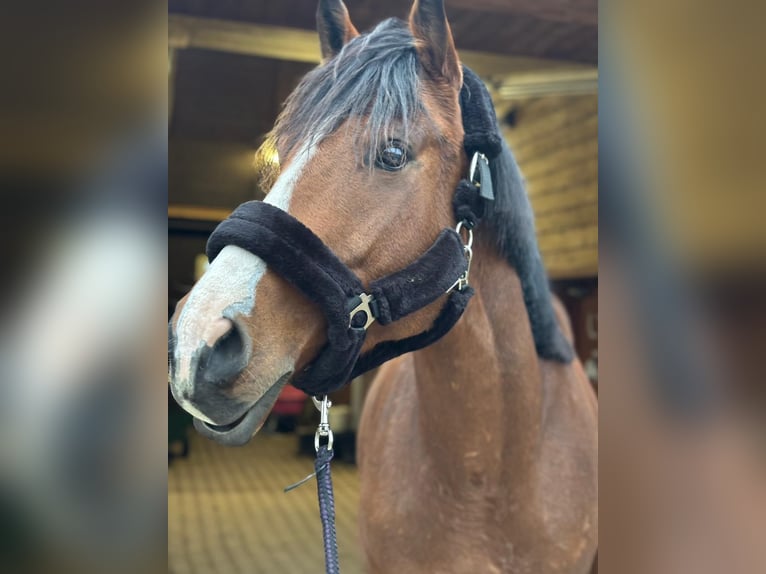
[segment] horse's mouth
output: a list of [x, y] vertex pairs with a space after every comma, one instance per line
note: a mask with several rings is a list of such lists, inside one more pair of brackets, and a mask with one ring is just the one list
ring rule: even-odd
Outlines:
[[244, 414], [232, 422], [224, 425], [214, 425], [194, 418], [194, 427], [200, 434], [221, 444], [229, 446], [241, 446], [246, 444], [262, 426], [275, 403], [282, 389], [292, 373], [286, 373], [259, 399], [246, 410]]

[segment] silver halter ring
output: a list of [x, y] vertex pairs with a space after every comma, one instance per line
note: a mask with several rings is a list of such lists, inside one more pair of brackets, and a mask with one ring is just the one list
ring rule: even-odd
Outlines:
[[449, 293], [456, 289], [459, 291], [463, 291], [469, 284], [469, 276], [473, 253], [472, 251], [473, 239], [473, 233], [471, 229], [465, 225], [463, 221], [460, 221], [455, 228], [456, 233], [462, 238], [461, 232], [464, 227], [468, 234], [467, 241], [464, 242], [463, 248], [467, 261], [466, 271], [455, 281], [445, 293]]
[[455, 229], [456, 233], [462, 237], [461, 232], [464, 227], [468, 233], [468, 237], [466, 242], [464, 242], [464, 248], [467, 248], [467, 251], [471, 251], [473, 242], [473, 231], [469, 227], [465, 226], [464, 222], [460, 221], [457, 225]]

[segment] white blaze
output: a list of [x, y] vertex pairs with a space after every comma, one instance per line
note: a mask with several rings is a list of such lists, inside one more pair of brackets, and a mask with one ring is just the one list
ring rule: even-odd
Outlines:
[[[183, 407], [198, 419], [213, 423], [181, 397], [180, 391], [191, 391], [194, 383], [192, 368], [192, 358], [204, 344], [216, 320], [222, 317], [231, 318], [239, 314], [250, 315], [254, 309], [257, 285], [267, 270], [265, 262], [255, 255], [237, 246], [225, 246], [192, 290], [176, 323], [176, 344], [175, 355], [177, 369], [173, 383], [177, 399], [184, 403]], [[315, 150], [314, 146], [301, 148], [292, 163], [279, 177], [263, 201], [288, 212], [294, 187]]]

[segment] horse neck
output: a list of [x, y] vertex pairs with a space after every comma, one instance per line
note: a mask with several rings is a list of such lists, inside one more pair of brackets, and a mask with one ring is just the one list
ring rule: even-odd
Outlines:
[[438, 342], [414, 355], [420, 431], [426, 439], [423, 448], [432, 449], [431, 455], [459, 479], [461, 475], [471, 480], [475, 479], [473, 469], [485, 476], [491, 469], [507, 468], [511, 457], [516, 477], [525, 470], [532, 470], [541, 424], [542, 385], [538, 360], [518, 275], [485, 238], [476, 244], [470, 278], [475, 293], [462, 318], [452, 330]]

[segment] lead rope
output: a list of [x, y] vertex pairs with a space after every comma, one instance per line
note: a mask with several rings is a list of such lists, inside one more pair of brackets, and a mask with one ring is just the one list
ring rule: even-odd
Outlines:
[[317, 453], [317, 457], [315, 462], [319, 507], [323, 530], [323, 534], [326, 574], [340, 574], [337, 544], [336, 538], [334, 498], [330, 462], [334, 452], [323, 445]]
[[[315, 471], [300, 481], [284, 489], [285, 493], [295, 489], [315, 476], [317, 480], [317, 488], [320, 516], [322, 523], [326, 574], [340, 574], [335, 525], [335, 507], [330, 462], [334, 456], [333, 445], [333, 434], [329, 424], [329, 410], [332, 404], [325, 394], [320, 402], [317, 398], [312, 397], [315, 406], [320, 412], [320, 422], [316, 431], [314, 444], [317, 455], [314, 463]], [[326, 438], [326, 444], [320, 444], [322, 438]]]

